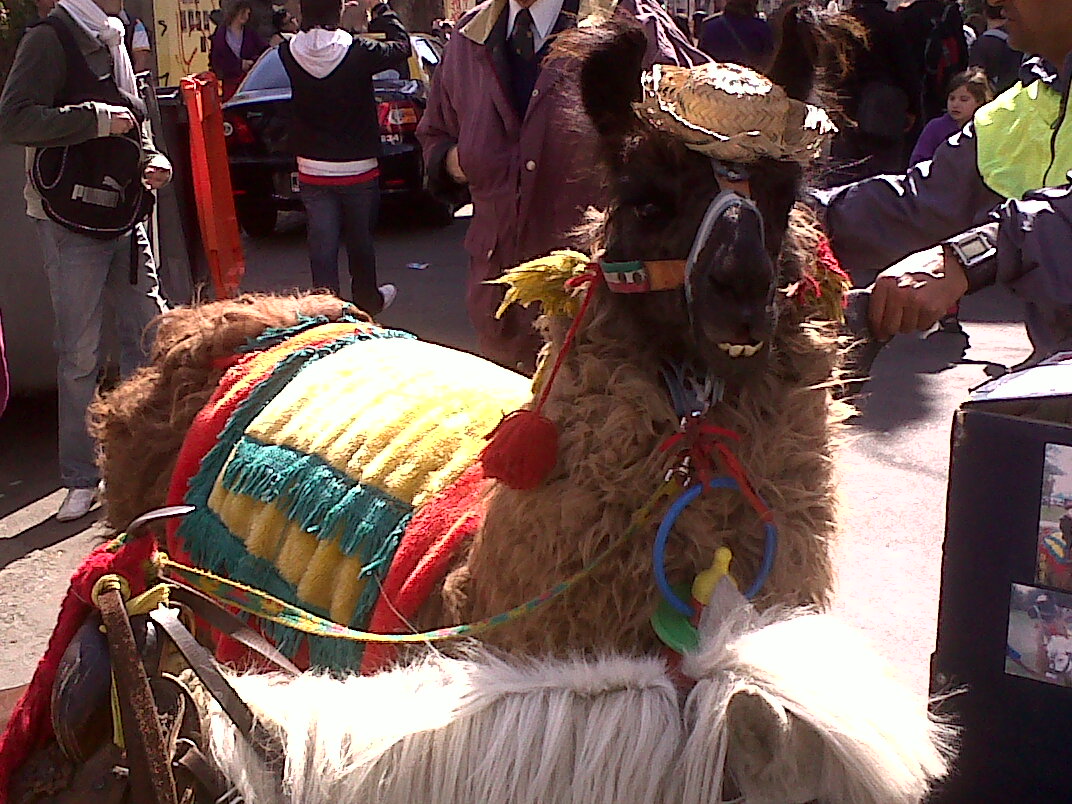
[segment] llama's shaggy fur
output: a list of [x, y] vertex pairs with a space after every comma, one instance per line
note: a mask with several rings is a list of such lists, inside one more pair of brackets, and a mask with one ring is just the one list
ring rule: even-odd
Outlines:
[[268, 772], [217, 705], [211, 701], [208, 734], [212, 757], [248, 801], [312, 804], [414, 804], [471, 804], [476, 801], [521, 804], [662, 802], [667, 772], [682, 743], [677, 694], [660, 661], [650, 659], [606, 658], [592, 661], [507, 663], [484, 652], [467, 661], [432, 657], [412, 666], [369, 676], [339, 680], [311, 673], [293, 680], [277, 676], [249, 676], [233, 679], [238, 691], [285, 744], [287, 760], [281, 779]]
[[867, 644], [827, 614], [791, 614], [776, 608], [757, 616], [749, 606], [728, 615], [682, 666], [698, 683], [683, 701], [663, 664], [655, 659], [614, 656], [593, 660], [505, 661], [474, 647], [463, 660], [431, 656], [417, 664], [371, 676], [337, 680], [324, 675], [236, 677], [234, 686], [286, 748], [286, 767], [269, 772], [212, 699], [201, 695], [202, 709], [208, 712], [209, 754], [248, 801], [310, 804], [389, 803], [614, 804], [689, 804], [723, 800], [727, 787], [741, 792], [748, 804], [914, 804], [924, 797], [931, 781], [944, 774], [948, 732], [928, 719], [925, 700], [895, 683]]
[[312, 294], [288, 296], [249, 294], [233, 299], [171, 310], [157, 320], [150, 363], [105, 396], [96, 400], [90, 409], [91, 433], [102, 446], [101, 470], [106, 482], [104, 511], [109, 525], [120, 530], [147, 510], [164, 505], [171, 475], [182, 441], [193, 420], [211, 396], [226, 367], [239, 348], [268, 329], [295, 327], [301, 318], [320, 317], [333, 322], [346, 315], [365, 321], [371, 320], [365, 313], [333, 296]]
[[[630, 517], [660, 483], [670, 459], [658, 446], [677, 427], [677, 418], [659, 374], [660, 356], [650, 336], [615, 309], [614, 298], [600, 298], [554, 385], [545, 410], [560, 428], [559, 461], [554, 475], [535, 491], [518, 491], [499, 484], [490, 496], [486, 523], [463, 565], [447, 581], [444, 594], [448, 620], [468, 621], [497, 613], [539, 593], [579, 569], [628, 528]], [[837, 531], [837, 500], [834, 477], [834, 435], [844, 408], [831, 401], [830, 381], [839, 357], [834, 326], [808, 322], [806, 309], [784, 301], [768, 369], [727, 393], [726, 403], [715, 406], [708, 420], [742, 435], [734, 448], [775, 515], [779, 530], [778, 557], [759, 603], [828, 605], [833, 590], [832, 541]], [[562, 654], [583, 649], [655, 652], [660, 646], [648, 621], [657, 597], [651, 582], [651, 538], [640, 538], [626, 545], [587, 582], [531, 616], [486, 635], [486, 640], [513, 652]], [[741, 494], [708, 491], [680, 516], [668, 554], [668, 576], [687, 583], [709, 564], [716, 548], [725, 543], [734, 553], [733, 573], [743, 585], [750, 584], [762, 560], [763, 538], [758, 518]], [[786, 259], [799, 260], [795, 238], [813, 234], [803, 219], [796, 219], [787, 237]], [[550, 359], [556, 354], [568, 321], [542, 319], [552, 343]]]

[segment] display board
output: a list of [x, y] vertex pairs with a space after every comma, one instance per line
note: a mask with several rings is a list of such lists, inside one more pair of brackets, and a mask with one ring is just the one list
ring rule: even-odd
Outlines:
[[932, 660], [932, 692], [949, 695], [940, 708], [962, 731], [954, 774], [928, 804], [953, 804], [997, 802], [1070, 802], [1066, 749], [1072, 737], [1072, 433], [1069, 392], [1072, 388], [1072, 354], [1065, 353], [1036, 368], [1006, 376], [979, 389], [957, 413], [954, 421], [936, 653]]

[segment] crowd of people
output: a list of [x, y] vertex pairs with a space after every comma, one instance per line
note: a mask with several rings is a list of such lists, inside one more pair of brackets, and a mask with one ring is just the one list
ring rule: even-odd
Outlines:
[[[952, 314], [965, 292], [1003, 281], [1029, 302], [1028, 329], [1038, 355], [1047, 354], [1072, 340], [1072, 292], [1060, 257], [1072, 250], [1072, 196], [1067, 183], [1072, 164], [1072, 126], [1065, 124], [1072, 48], [1072, 0], [994, 0], [966, 23], [958, 0], [916, 0], [894, 11], [885, 0], [850, 0], [844, 9], [867, 35], [859, 40], [838, 90], [840, 129], [813, 197], [839, 260], [858, 275], [881, 270], [872, 295], [870, 323], [877, 338], [926, 329]], [[503, 289], [487, 283], [506, 269], [567, 245], [587, 210], [605, 202], [605, 187], [593, 170], [593, 132], [577, 121], [564, 61], [548, 58], [556, 34], [578, 24], [587, 5], [577, 0], [485, 0], [453, 23], [437, 20], [435, 32], [446, 44], [417, 132], [430, 191], [453, 203], [472, 202], [473, 216], [464, 243], [470, 257], [467, 308], [483, 355], [513, 368], [532, 371], [538, 345], [532, 312], [516, 306], [497, 317]], [[300, 194], [308, 215], [310, 286], [340, 292], [338, 252], [345, 241], [354, 302], [375, 314], [395, 300], [395, 287], [377, 284], [373, 232], [378, 204], [379, 129], [371, 76], [409, 58], [410, 35], [385, 1], [300, 0], [299, 6], [277, 8], [269, 23], [292, 87], [290, 146], [297, 158]], [[28, 169], [50, 148], [133, 141], [138, 156], [132, 164], [109, 152], [132, 186], [156, 189], [171, 178], [167, 160], [155, 150], [133, 82], [136, 38], [120, 18], [123, 0], [60, 0], [45, 22], [28, 30], [0, 98], [0, 137], [28, 147]], [[35, 220], [52, 292], [60, 366], [60, 466], [68, 494], [59, 518], [72, 519], [87, 513], [96, 493], [97, 473], [83, 417], [96, 386], [105, 295], [119, 317], [124, 374], [144, 359], [142, 331], [164, 308], [142, 216], [103, 234], [57, 222], [49, 195], [29, 170], [26, 213]], [[717, 13], [676, 20], [654, 0], [619, 0], [616, 13], [634, 16], [648, 39], [646, 62], [692, 66], [714, 58], [766, 70], [775, 51], [778, 17], [762, 18], [756, 0], [717, 0]], [[212, 37], [211, 60], [227, 94], [270, 42], [256, 28], [251, 0], [233, 0]], [[379, 34], [374, 38], [352, 35], [350, 28]]]

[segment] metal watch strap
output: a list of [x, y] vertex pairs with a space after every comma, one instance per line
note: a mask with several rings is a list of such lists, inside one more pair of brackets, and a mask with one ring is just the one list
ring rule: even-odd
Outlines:
[[[998, 268], [996, 247], [989, 226], [984, 226], [948, 239], [943, 244], [946, 254], [952, 256], [961, 266], [968, 283], [968, 293], [973, 293], [996, 282]], [[977, 243], [981, 240], [990, 247], [990, 251], [975, 259], [967, 259], [961, 244], [966, 242]]]

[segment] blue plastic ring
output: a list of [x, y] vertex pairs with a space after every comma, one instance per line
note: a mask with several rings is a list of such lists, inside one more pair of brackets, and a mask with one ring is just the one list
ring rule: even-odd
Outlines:
[[[695, 484], [685, 489], [673, 502], [661, 521], [653, 547], [653, 569], [656, 583], [661, 594], [676, 611], [690, 618], [695, 614], [694, 608], [675, 594], [666, 576], [665, 563], [665, 552], [672, 528], [682, 511], [698, 497], [703, 490], [702, 484]], [[765, 546], [763, 559], [757, 575], [752, 584], [744, 594], [745, 598], [751, 600], [759, 593], [772, 570], [777, 548], [777, 528], [772, 522], [764, 522]], [[719, 488], [741, 490], [735, 479], [727, 476], [720, 476], [710, 480], [707, 487], [713, 489]]]

